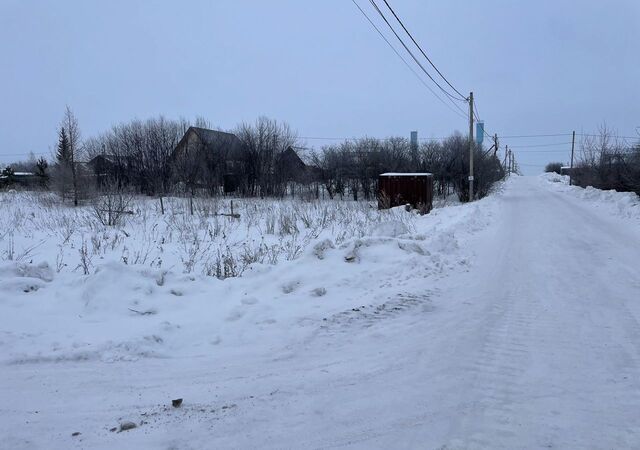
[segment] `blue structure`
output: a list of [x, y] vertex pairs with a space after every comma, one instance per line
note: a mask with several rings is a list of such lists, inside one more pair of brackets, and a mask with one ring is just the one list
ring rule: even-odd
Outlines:
[[410, 144], [413, 149], [417, 149], [418, 147], [418, 132], [416, 131], [411, 131], [410, 138]]
[[484, 122], [479, 120], [476, 124], [476, 140], [478, 145], [482, 145], [484, 138]]

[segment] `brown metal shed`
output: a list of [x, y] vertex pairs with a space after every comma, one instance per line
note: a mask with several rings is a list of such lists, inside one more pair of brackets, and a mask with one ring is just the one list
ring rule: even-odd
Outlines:
[[432, 209], [433, 191], [433, 175], [430, 173], [384, 173], [379, 175], [378, 190], [378, 203], [379, 209], [382, 209], [409, 204], [413, 207], [427, 213]]

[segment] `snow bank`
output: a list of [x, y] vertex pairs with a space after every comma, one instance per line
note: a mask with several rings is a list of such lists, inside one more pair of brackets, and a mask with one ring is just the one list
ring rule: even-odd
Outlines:
[[298, 342], [321, 329], [326, 318], [365, 305], [376, 307], [399, 295], [398, 289], [411, 293], [425, 291], [425, 279], [445, 276], [454, 269], [468, 264], [469, 258], [461, 242], [488, 224], [493, 204], [490, 198], [480, 202], [435, 210], [429, 215], [413, 217], [411, 221], [393, 219], [372, 223], [349, 239], [342, 231], [338, 237], [324, 232], [304, 245], [295, 259], [274, 265], [257, 262], [248, 265], [242, 277], [222, 280], [198, 274], [186, 274], [162, 268], [133, 265], [107, 258], [93, 260], [95, 268], [86, 276], [81, 270], [56, 272], [46, 263], [6, 262], [0, 268], [0, 363], [11, 364], [76, 361], [133, 361], [143, 358], [214, 356], [222, 361], [241, 352], [266, 352], [274, 348], [286, 348], [290, 342]]
[[640, 197], [634, 193], [630, 192], [618, 192], [614, 190], [602, 190], [591, 187], [583, 188], [576, 186], [569, 186], [569, 176], [552, 173], [545, 173], [540, 176], [541, 183], [550, 184], [554, 190], [565, 193], [589, 203], [591, 207], [603, 210], [611, 214], [622, 218], [640, 222]]

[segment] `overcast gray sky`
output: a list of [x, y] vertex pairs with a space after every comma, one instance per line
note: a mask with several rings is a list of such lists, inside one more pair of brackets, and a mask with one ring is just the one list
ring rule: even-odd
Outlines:
[[[170, 118], [203, 116], [225, 130], [263, 115], [288, 122], [303, 137], [408, 136], [411, 130], [418, 130], [421, 138], [445, 136], [456, 130], [466, 132], [468, 124], [437, 100], [398, 59], [349, 0], [194, 0], [190, 1], [80, 0], [0, 0], [0, 161], [18, 160], [30, 151], [48, 154], [56, 143], [56, 128], [67, 104], [76, 112], [84, 137], [96, 134], [119, 122], [162, 114]], [[605, 121], [623, 136], [636, 136], [640, 121], [640, 0], [585, 1], [551, 0], [528, 1], [388, 0], [444, 75], [462, 92], [474, 91], [479, 113], [490, 133], [518, 135], [591, 132]], [[568, 135], [535, 139], [507, 138], [501, 140], [513, 146], [542, 145], [551, 146], [514, 148], [525, 172], [534, 174], [549, 160], [567, 161], [570, 147]], [[368, 0], [356, 0], [375, 19]], [[320, 146], [330, 141], [308, 140], [308, 146]]]

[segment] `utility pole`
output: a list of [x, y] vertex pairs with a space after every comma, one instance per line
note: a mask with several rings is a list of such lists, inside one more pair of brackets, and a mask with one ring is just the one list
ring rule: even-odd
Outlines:
[[498, 133], [494, 134], [494, 157], [498, 156], [497, 155], [498, 149], [498, 138], [497, 134]]
[[469, 165], [469, 202], [473, 201], [474, 195], [474, 156], [473, 152], [474, 144], [473, 139], [474, 117], [473, 113], [474, 113], [473, 103], [474, 101], [473, 96], [473, 92], [470, 92], [469, 101], [469, 159], [470, 157]]
[[574, 160], [574, 156], [575, 136], [575, 131], [573, 131], [572, 137], [572, 141], [571, 160], [569, 176], [570, 177], [569, 181], [569, 185], [572, 185], [572, 179]]
[[508, 145], [506, 145], [505, 148], [505, 154], [504, 158], [503, 167], [506, 173], [507, 169], [508, 154], [509, 152]]

